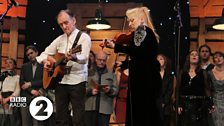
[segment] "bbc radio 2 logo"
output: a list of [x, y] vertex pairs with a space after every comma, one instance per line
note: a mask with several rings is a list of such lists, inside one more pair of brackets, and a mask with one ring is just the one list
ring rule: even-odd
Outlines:
[[[46, 97], [41, 96], [34, 98], [31, 102], [29, 106], [29, 110], [31, 115], [34, 119], [42, 121], [47, 119], [52, 115], [53, 111], [53, 105], [49, 99]], [[26, 101], [26, 97], [10, 97], [10, 102], [9, 106], [12, 107], [27, 107]]]
[[26, 101], [26, 97], [10, 97], [10, 101], [9, 106], [12, 107], [26, 107], [27, 106]]
[[41, 96], [34, 98], [31, 102], [29, 108], [30, 113], [33, 118], [37, 120], [42, 121], [47, 119], [52, 115], [53, 111], [53, 106], [52, 102], [46, 97]]

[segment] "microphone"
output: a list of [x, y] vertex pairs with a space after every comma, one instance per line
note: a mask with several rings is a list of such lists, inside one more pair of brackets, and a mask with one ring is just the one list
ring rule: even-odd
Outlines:
[[19, 6], [19, 3], [14, 0], [10, 0], [12, 4], [16, 7]]
[[175, 11], [178, 11], [179, 7], [179, 1], [176, 1], [176, 2], [173, 8]]

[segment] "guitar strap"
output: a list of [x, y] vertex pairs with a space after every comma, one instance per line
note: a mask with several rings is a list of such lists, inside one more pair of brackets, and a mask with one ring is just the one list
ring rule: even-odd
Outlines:
[[80, 37], [82, 33], [83, 32], [79, 31], [76, 37], [72, 46], [72, 48], [75, 48]]
[[[79, 31], [76, 37], [72, 46], [72, 48], [75, 48], [80, 37], [82, 33], [83, 32]], [[71, 66], [65, 66], [64, 71], [65, 76], [66, 74], [70, 74], [71, 68]]]

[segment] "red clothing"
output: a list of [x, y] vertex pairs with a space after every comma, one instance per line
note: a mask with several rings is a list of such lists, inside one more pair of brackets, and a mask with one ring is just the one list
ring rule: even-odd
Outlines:
[[125, 123], [126, 113], [126, 101], [127, 97], [128, 81], [128, 76], [125, 74], [124, 73], [122, 70], [121, 72], [119, 86], [119, 90], [116, 103], [116, 122], [119, 123]]

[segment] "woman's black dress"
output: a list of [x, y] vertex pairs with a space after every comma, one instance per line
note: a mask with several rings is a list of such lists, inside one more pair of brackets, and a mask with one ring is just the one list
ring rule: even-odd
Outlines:
[[209, 86], [207, 82], [207, 80], [204, 75], [208, 73], [202, 69], [201, 70], [197, 72], [195, 77], [191, 78], [188, 73], [189, 72], [184, 72], [181, 74], [181, 78], [179, 92], [179, 107], [182, 107], [183, 109], [182, 113], [179, 117], [180, 122], [180, 126], [208, 126], [208, 120], [207, 116], [208, 114], [208, 110], [211, 106], [212, 105], [212, 101], [210, 101], [209, 93], [207, 93], [211, 90], [208, 88]]
[[126, 122], [126, 126], [149, 126], [152, 124], [160, 126], [161, 120], [161, 108], [159, 100], [160, 96], [162, 81], [159, 72], [159, 63], [156, 58], [158, 53], [158, 44], [156, 38], [151, 29], [147, 27], [146, 30], [147, 34], [144, 40], [139, 44], [135, 44], [134, 39], [130, 42], [128, 46], [122, 46], [118, 44], [115, 45], [115, 52], [122, 52], [127, 54], [130, 56], [129, 67], [129, 81], [128, 90], [127, 105]]

